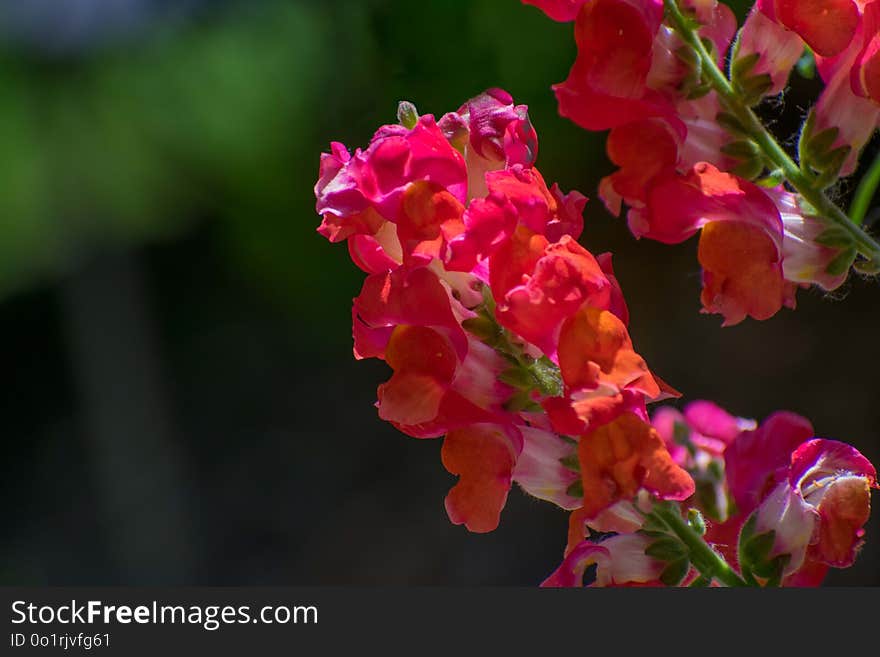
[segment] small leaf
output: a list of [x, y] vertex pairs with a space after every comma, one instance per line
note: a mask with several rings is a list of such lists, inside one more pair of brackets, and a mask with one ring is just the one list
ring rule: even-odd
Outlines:
[[772, 587], [780, 585], [785, 566], [790, 561], [791, 555], [785, 554], [776, 557], [754, 568], [754, 575], [768, 580], [765, 586]]
[[837, 140], [840, 131], [838, 127], [834, 126], [821, 131], [812, 137], [806, 142], [806, 155], [811, 164], [825, 157], [833, 144]]
[[831, 226], [818, 235], [814, 240], [817, 243], [824, 246], [835, 248], [847, 248], [853, 246], [853, 239], [849, 232], [839, 226]]
[[524, 389], [530, 389], [535, 383], [534, 379], [529, 372], [520, 367], [512, 367], [502, 372], [498, 377], [499, 381], [517, 388]]
[[559, 461], [563, 466], [572, 471], [577, 472], [581, 471], [580, 461], [577, 454], [571, 454], [567, 456], [559, 459]]
[[467, 319], [461, 322], [462, 328], [482, 341], [490, 340], [499, 336], [500, 332], [496, 323], [484, 316], [478, 316], [476, 317]]
[[776, 169], [772, 171], [765, 177], [755, 181], [760, 186], [767, 188], [771, 188], [779, 186], [785, 179], [785, 173], [780, 169]]
[[583, 483], [581, 479], [578, 479], [571, 484], [566, 490], [566, 495], [577, 498], [582, 498], [584, 495]]
[[668, 526], [662, 519], [652, 514], [646, 517], [646, 519], [642, 526], [642, 532], [648, 535], [665, 535], [669, 530]]
[[529, 390], [519, 390], [504, 403], [503, 408], [509, 412], [532, 411], [540, 411], [542, 407], [531, 398]]
[[695, 70], [699, 71], [702, 65], [702, 61], [696, 51], [690, 45], [682, 45], [674, 51], [674, 55], [691, 70]]
[[691, 88], [686, 95], [686, 99], [691, 100], [695, 100], [704, 97], [713, 90], [713, 86], [711, 82], [705, 82]]
[[687, 548], [677, 539], [671, 536], [664, 536], [649, 544], [645, 550], [645, 554], [656, 559], [663, 561], [677, 561], [689, 554]]
[[739, 550], [741, 562], [751, 567], [754, 572], [758, 574], [758, 569], [767, 562], [770, 551], [775, 541], [775, 531], [771, 531], [761, 534], [755, 535], [750, 538], [741, 545]]
[[728, 132], [741, 137], [749, 137], [749, 132], [738, 118], [733, 113], [721, 111], [716, 116], [716, 122]]
[[752, 159], [761, 155], [760, 147], [751, 140], [737, 140], [724, 145], [720, 149], [722, 153], [743, 160]]
[[841, 170], [851, 150], [851, 146], [845, 145], [832, 150], [822, 160], [814, 164], [823, 172], [817, 179], [815, 184], [822, 190], [833, 184], [838, 178]]
[[667, 586], [678, 586], [687, 574], [691, 564], [687, 558], [683, 558], [670, 563], [665, 567], [660, 576], [660, 581]]
[[853, 263], [857, 254], [857, 250], [854, 246], [847, 249], [845, 249], [828, 264], [826, 268], [826, 273], [833, 276], [837, 276], [843, 274], [849, 270]]
[[730, 74], [732, 80], [738, 80], [749, 74], [754, 68], [760, 58], [760, 53], [755, 52], [743, 57], [739, 57], [734, 60], [731, 65]]
[[741, 162], [733, 168], [732, 172], [736, 175], [747, 180], [753, 180], [762, 175], [766, 168], [762, 158], [756, 158], [755, 159], [745, 160]]
[[772, 76], [766, 73], [743, 80], [738, 86], [744, 102], [749, 106], [753, 106], [758, 104], [773, 86]]
[[806, 157], [807, 144], [812, 138], [813, 133], [815, 129], [815, 112], [811, 109], [800, 131], [798, 146], [798, 156], [801, 167], [803, 168], [807, 166]]

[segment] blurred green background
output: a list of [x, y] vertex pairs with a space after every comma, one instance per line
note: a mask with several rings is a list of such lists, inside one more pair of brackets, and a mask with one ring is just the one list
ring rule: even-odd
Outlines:
[[[385, 364], [351, 358], [350, 305], [363, 280], [343, 245], [331, 245], [316, 234], [313, 190], [319, 154], [333, 140], [364, 147], [379, 124], [393, 122], [401, 98], [438, 117], [489, 86], [503, 86], [529, 108], [540, 139], [539, 165], [546, 179], [595, 197], [598, 180], [612, 170], [604, 155], [604, 135], [584, 132], [558, 116], [549, 84], [564, 80], [575, 54], [571, 28], [513, 0], [208, 1], [204, 0], [10, 0], [0, 4], [0, 329], [7, 382], [0, 411], [3, 444], [0, 584], [537, 584], [558, 565], [565, 539], [566, 514], [513, 490], [498, 531], [476, 536], [447, 522], [442, 499], [454, 480], [439, 464], [439, 442], [408, 439], [375, 417], [375, 387], [389, 375]], [[698, 315], [700, 278], [694, 240], [674, 248], [636, 239], [594, 199], [588, 206], [584, 243], [595, 252], [611, 250], [631, 308], [633, 339], [654, 370], [692, 399], [711, 398], [737, 414], [761, 418], [781, 407], [810, 416], [819, 435], [850, 441], [876, 462], [880, 459], [880, 406], [876, 383], [880, 289], [874, 282], [854, 279], [832, 296], [803, 290], [797, 311], [723, 330], [717, 318]], [[873, 520], [857, 567], [831, 575], [831, 584], [880, 584], [880, 522]], [[766, 109], [781, 136], [790, 138], [816, 84], [800, 80], [784, 105]]]

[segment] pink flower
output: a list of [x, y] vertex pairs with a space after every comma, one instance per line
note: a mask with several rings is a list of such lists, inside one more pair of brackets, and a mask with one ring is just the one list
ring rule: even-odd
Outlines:
[[583, 5], [576, 18], [575, 33], [578, 55], [566, 81], [554, 86], [561, 114], [588, 130], [603, 130], [644, 118], [672, 114], [670, 104], [659, 92], [648, 88], [647, 81], [652, 62], [653, 44], [660, 26], [663, 10], [661, 1], [629, 2], [625, 0], [596, 0]]
[[840, 176], [847, 176], [854, 172], [857, 165], [860, 151], [876, 130], [880, 116], [880, 74], [877, 57], [878, 35], [880, 24], [880, 3], [872, 2], [866, 6], [864, 19], [856, 29], [854, 37], [848, 47], [834, 57], [817, 58], [817, 68], [826, 85], [815, 106], [813, 133], [817, 134], [826, 130], [837, 130], [836, 136], [828, 150], [846, 147], [850, 149], [840, 171]]
[[[653, 540], [642, 534], [617, 534], [598, 543], [583, 541], [570, 550], [560, 566], [540, 586], [545, 587], [580, 587], [588, 583], [597, 587], [634, 585], [651, 586], [660, 586], [660, 576], [667, 563], [646, 555], [645, 550]], [[590, 566], [596, 566], [594, 582], [585, 582], [585, 573]]]
[[755, 4], [750, 12], [739, 34], [734, 51], [734, 60], [741, 60], [757, 55], [757, 61], [748, 72], [748, 76], [770, 75], [772, 86], [766, 91], [766, 95], [777, 95], [785, 89], [791, 71], [804, 51], [804, 43], [798, 35], [772, 19]]
[[585, 525], [619, 502], [631, 501], [643, 490], [658, 499], [679, 501], [687, 499], [694, 493], [694, 482], [690, 475], [673, 461], [659, 434], [638, 413], [626, 412], [612, 420], [580, 436], [578, 447], [583, 493], [583, 505], [570, 515], [567, 553], [574, 549], [585, 537]]
[[333, 142], [330, 154], [322, 154], [320, 176], [315, 188], [317, 200], [316, 210], [324, 219], [318, 231], [334, 243], [355, 234], [374, 234], [385, 220], [397, 223], [403, 196], [408, 186], [415, 181], [431, 183], [438, 189], [444, 189], [455, 199], [463, 203], [466, 196], [467, 172], [462, 155], [451, 146], [437, 126], [432, 116], [427, 115], [420, 118], [411, 130], [398, 125], [385, 125], [377, 131], [366, 151], [358, 150], [350, 156], [342, 144]]
[[649, 190], [645, 209], [632, 208], [628, 217], [631, 230], [637, 236], [644, 236], [666, 243], [680, 243], [702, 228], [698, 257], [703, 268], [703, 290], [701, 298], [705, 312], [723, 314], [725, 326], [738, 323], [748, 316], [758, 319], [768, 319], [783, 306], [793, 307], [795, 286], [783, 277], [783, 226], [779, 211], [771, 198], [758, 186], [706, 163], [699, 163], [684, 176], [671, 174], [657, 180]]
[[759, 0], [757, 5], [764, 14], [796, 33], [818, 54], [826, 57], [835, 55], [843, 51], [850, 43], [860, 23], [860, 13], [858, 4], [852, 0]]
[[737, 557], [730, 551], [740, 530], [751, 517], [750, 537], [774, 532], [773, 540], [764, 558], [768, 560], [785, 557], [783, 574], [792, 585], [819, 584], [828, 567], [847, 567], [852, 565], [861, 543], [870, 508], [870, 489], [877, 487], [876, 472], [872, 464], [853, 447], [837, 441], [812, 438], [813, 428], [806, 419], [791, 413], [780, 412], [771, 416], [755, 430], [741, 433], [725, 452], [728, 486], [740, 513], [721, 525], [709, 529], [708, 539], [722, 544], [721, 548], [731, 561]]

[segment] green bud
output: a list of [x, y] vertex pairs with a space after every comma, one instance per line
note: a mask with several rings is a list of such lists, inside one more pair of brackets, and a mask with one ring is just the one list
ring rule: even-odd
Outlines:
[[397, 115], [398, 121], [401, 125], [409, 129], [414, 128], [418, 121], [419, 117], [417, 110], [414, 104], [408, 101], [400, 101], [398, 105]]
[[702, 514], [698, 509], [690, 508], [688, 511], [688, 524], [692, 529], [702, 536], [706, 531], [706, 524]]

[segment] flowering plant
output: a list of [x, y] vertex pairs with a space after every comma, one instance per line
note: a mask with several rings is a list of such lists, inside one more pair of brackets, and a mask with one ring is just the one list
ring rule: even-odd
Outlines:
[[[527, 493], [571, 512], [563, 560], [543, 585], [818, 585], [830, 567], [850, 567], [861, 545], [877, 475], [869, 460], [845, 443], [816, 437], [808, 420], [782, 411], [761, 422], [737, 418], [707, 400], [648, 412], [649, 405], [681, 395], [650, 369], [628, 335], [629, 311], [608, 253], [595, 255], [580, 245], [586, 197], [546, 183], [536, 166], [538, 141], [526, 108], [501, 89], [490, 89], [438, 118], [400, 102], [397, 124], [380, 126], [367, 147], [352, 152], [336, 141], [323, 156], [315, 189], [321, 236], [347, 244], [352, 261], [367, 274], [352, 311], [355, 358], [382, 358], [394, 373], [377, 389], [378, 416], [414, 438], [443, 438], [442, 463], [459, 480], [445, 498], [449, 519], [476, 533], [496, 529], [513, 481]], [[674, 244], [700, 232], [698, 257], [703, 270], [702, 309], [723, 315], [725, 325], [773, 316], [782, 306], [794, 307], [797, 287], [837, 288], [853, 268], [869, 273], [880, 269], [880, 246], [861, 227], [864, 208], [847, 217], [824, 193], [837, 179], [852, 173], [880, 114], [880, 68], [875, 63], [880, 15], [874, 2], [758, 2], [739, 31], [730, 8], [712, 0], [526, 0], [557, 21], [574, 21], [578, 56], [566, 81], [554, 87], [561, 114], [588, 130], [608, 130], [608, 156], [620, 169], [602, 181], [598, 195], [614, 215], [627, 206], [627, 222], [634, 235]], [[780, 94], [805, 49], [828, 84], [802, 127], [797, 161], [788, 155], [751, 109], [767, 96]]]

